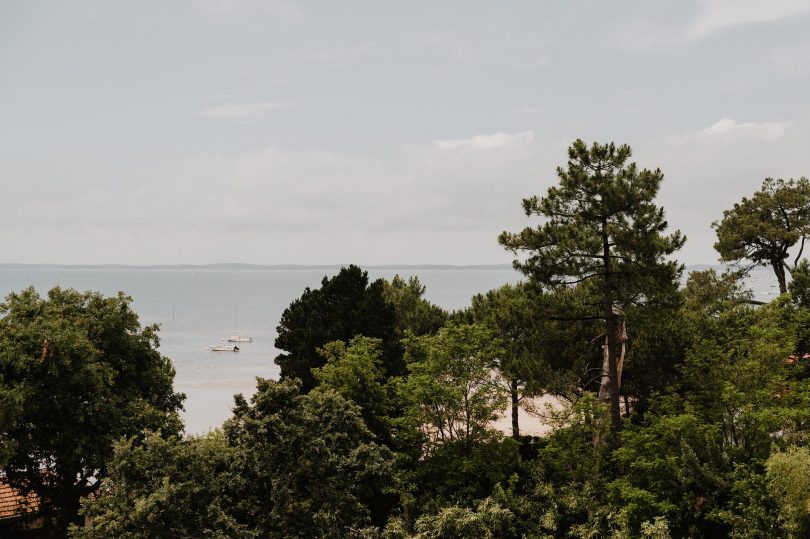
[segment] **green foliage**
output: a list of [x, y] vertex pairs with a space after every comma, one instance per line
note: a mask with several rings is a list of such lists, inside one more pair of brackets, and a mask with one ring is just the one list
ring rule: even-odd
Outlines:
[[744, 265], [744, 271], [759, 265], [771, 265], [778, 279], [781, 293], [786, 292], [785, 269], [790, 267], [786, 262], [791, 248], [801, 240], [803, 246], [805, 237], [810, 229], [810, 182], [805, 178], [789, 180], [766, 178], [759, 191], [755, 192], [751, 198], [744, 198], [729, 210], [724, 211], [722, 220], [711, 225], [716, 229], [718, 241], [714, 244], [721, 257], [721, 261]]
[[[604, 329], [591, 315], [594, 303], [599, 301], [587, 284], [545, 291], [531, 283], [521, 283], [516, 285], [508, 285], [473, 297], [469, 308], [454, 313], [453, 318], [459, 323], [477, 323], [485, 325], [504, 346], [504, 355], [496, 359], [496, 366], [507, 383], [518, 381], [518, 392], [521, 397], [550, 394], [573, 398], [587, 388], [593, 388], [598, 376], [594, 372], [597, 365], [601, 368], [602, 357], [601, 344], [594, 341]], [[530, 409], [532, 403], [524, 403]]]
[[410, 374], [399, 386], [399, 394], [404, 406], [403, 424], [422, 433], [424, 440], [423, 452], [430, 453], [443, 443], [456, 442], [471, 449], [476, 442], [486, 438], [491, 430], [490, 424], [506, 407], [506, 390], [497, 380], [496, 359], [503, 354], [503, 349], [490, 331], [479, 325], [451, 325], [441, 329], [437, 335], [410, 338], [406, 345], [406, 359]]
[[775, 453], [769, 457], [766, 464], [768, 485], [769, 489], [779, 503], [779, 511], [788, 537], [810, 537], [810, 450], [806, 447], [790, 447], [786, 451]]
[[228, 444], [237, 448], [233, 464], [234, 488], [241, 498], [234, 508], [239, 520], [261, 537], [345, 537], [350, 530], [356, 530], [371, 524], [383, 524], [387, 515], [382, 509], [388, 504], [384, 493], [392, 481], [392, 456], [386, 448], [375, 443], [374, 437], [363, 422], [359, 407], [329, 389], [318, 390], [302, 395], [298, 383], [290, 381], [281, 382], [259, 379], [257, 392], [248, 403], [242, 396], [237, 397], [233, 418], [225, 422], [224, 429]]
[[559, 306], [561, 294], [547, 293], [538, 288], [526, 283], [519, 283], [515, 285], [508, 284], [484, 294], [478, 294], [472, 298], [471, 306], [461, 314], [472, 322], [486, 325], [504, 346], [504, 354], [498, 361], [498, 369], [507, 380], [516, 379], [527, 385], [527, 395], [534, 395], [544, 390], [549, 386], [553, 368], [562, 366], [550, 363], [557, 354], [551, 349], [560, 343], [556, 341], [557, 323], [549, 317]]
[[172, 386], [174, 371], [169, 359], [157, 352], [157, 326], [142, 327], [130, 306], [131, 299], [122, 293], [113, 297], [105, 297], [97, 293], [54, 288], [42, 299], [32, 287], [17, 294], [10, 294], [1, 308], [4, 316], [0, 321], [0, 372], [10, 393], [3, 391], [5, 400], [11, 398], [17, 406], [13, 421], [4, 426], [4, 448], [8, 449], [7, 439], [13, 442], [13, 450], [2, 467], [8, 482], [23, 492], [35, 492], [42, 501], [46, 515], [56, 528], [63, 529], [76, 518], [80, 498], [96, 490], [98, 480], [106, 476], [115, 441], [122, 437], [138, 436], [144, 429], [158, 430], [166, 434], [176, 433], [182, 428], [177, 412], [181, 407], [183, 395], [174, 393]]
[[[789, 357], [794, 348], [792, 327], [794, 311], [788, 303], [781, 302], [755, 309], [740, 307], [724, 313], [716, 319], [707, 318], [702, 321], [692, 348], [688, 351], [681, 381], [687, 407], [709, 422], [716, 424], [722, 430], [724, 442], [730, 451], [764, 460], [769, 455], [774, 440], [782, 444], [806, 438], [803, 432], [810, 415], [810, 410], [806, 409], [809, 388], [806, 381], [794, 379]], [[781, 433], [777, 439], [771, 436], [777, 432]]]
[[667, 520], [662, 517], [655, 517], [654, 522], [646, 521], [642, 523], [640, 531], [641, 533], [641, 537], [645, 539], [670, 539], [669, 526]]
[[810, 263], [807, 259], [803, 259], [792, 272], [792, 280], [788, 285], [788, 289], [795, 304], [800, 307], [805, 308], [810, 308]]
[[738, 273], [727, 271], [719, 275], [714, 268], [702, 271], [694, 271], [689, 274], [683, 294], [687, 307], [692, 310], [702, 310], [713, 317], [739, 304], [749, 303], [752, 298], [752, 292], [744, 288], [744, 283]]
[[444, 324], [447, 320], [447, 312], [423, 298], [425, 288], [419, 281], [418, 277], [412, 276], [406, 281], [397, 274], [391, 281], [384, 281], [383, 294], [386, 302], [393, 307], [396, 319], [396, 329], [398, 338], [403, 338], [407, 332], [417, 335], [435, 334]]
[[547, 332], [549, 321], [538, 316], [537, 303], [542, 300], [541, 293], [533, 290], [527, 285], [521, 283], [517, 285], [508, 285], [473, 297], [471, 306], [464, 315], [474, 322], [483, 324], [488, 327], [504, 346], [503, 356], [496, 358], [496, 368], [507, 385], [512, 401], [512, 416], [513, 436], [519, 437], [518, 408], [521, 399], [537, 395], [550, 379], [549, 370], [542, 353], [542, 338]]
[[793, 271], [791, 281], [788, 285], [791, 300], [798, 308], [794, 316], [795, 340], [796, 345], [794, 352], [797, 363], [795, 367], [797, 371], [801, 371], [801, 378], [810, 378], [810, 366], [804, 356], [810, 353], [810, 262], [804, 258]]
[[609, 408], [587, 392], [580, 399], [548, 411], [549, 421], [553, 429], [546, 442], [539, 450], [534, 472], [534, 486], [530, 489], [531, 495], [542, 508], [544, 529], [556, 532], [557, 536], [592, 537], [607, 533], [610, 529], [609, 518], [613, 510], [607, 497], [606, 474], [609, 468], [611, 436]]
[[598, 293], [594, 289], [593, 283], [586, 282], [572, 287], [561, 287], [543, 295], [538, 307], [540, 311], [538, 315], [545, 320], [541, 331], [539, 349], [547, 368], [539, 371], [545, 379], [542, 384], [542, 392], [561, 396], [569, 400], [578, 398], [583, 391], [598, 389], [603, 359], [602, 350], [604, 330], [604, 323], [593, 316], [594, 305], [599, 303]]
[[234, 487], [236, 479], [229, 470], [238, 450], [228, 445], [221, 431], [215, 431], [207, 435], [183, 440], [176, 437], [164, 438], [157, 434], [149, 434], [142, 443], [132, 439], [121, 441], [116, 447], [108, 478], [104, 479], [96, 498], [86, 501], [82, 512], [94, 522], [90, 528], [74, 527], [71, 536], [81, 539], [107, 538], [168, 537], [246, 538], [259, 536], [237, 520], [234, 509], [238, 505], [241, 495]]
[[275, 358], [275, 362], [281, 367], [281, 379], [301, 379], [303, 391], [310, 391], [316, 384], [311, 369], [323, 366], [325, 360], [317, 350], [333, 340], [348, 341], [358, 335], [382, 339], [383, 365], [386, 376], [401, 374], [404, 368], [399, 345], [396, 339], [396, 312], [384, 297], [385, 282], [380, 279], [369, 284], [367, 273], [355, 265], [342, 268], [333, 278], [324, 277], [320, 289], [306, 289], [300, 298], [296, 299], [283, 313], [277, 329], [276, 348], [285, 351]]
[[560, 406], [548, 408], [546, 412], [547, 421], [553, 430], [544, 446], [540, 449], [537, 461], [542, 467], [544, 478], [556, 484], [577, 483], [581, 484], [600, 481], [601, 472], [606, 466], [610, 456], [609, 445], [609, 412], [606, 405], [598, 401], [592, 393], [585, 393], [582, 397], [572, 402], [562, 402]]
[[518, 462], [518, 444], [513, 440], [503, 440], [501, 434], [493, 429], [492, 422], [505, 409], [507, 393], [494, 368], [504, 349], [485, 326], [450, 324], [433, 336], [411, 337], [406, 343], [406, 358], [410, 372], [407, 378], [399, 382], [397, 390], [403, 415], [397, 419], [396, 445], [399, 449], [404, 474], [403, 487], [412, 501], [410, 510], [434, 512], [445, 506], [487, 497], [494, 485], [513, 474]]
[[728, 500], [710, 514], [712, 520], [729, 527], [728, 536], [737, 539], [758, 539], [764, 537], [780, 537], [784, 536], [782, 528], [777, 517], [779, 510], [776, 502], [769, 492], [766, 477], [759, 462], [753, 465], [737, 464], [734, 468], [733, 473], [727, 477], [727, 484], [731, 484], [726, 491]]
[[448, 505], [468, 505], [489, 496], [497, 485], [506, 481], [520, 469], [519, 443], [511, 438], [506, 438], [495, 432], [489, 432], [485, 438], [479, 440], [471, 447], [456, 441], [445, 443], [423, 458], [401, 463], [403, 469], [401, 489], [406, 492], [409, 500], [406, 508], [409, 514], [431, 514]]
[[324, 367], [312, 369], [313, 375], [321, 388], [333, 390], [345, 398], [360, 406], [365, 423], [383, 441], [388, 440], [390, 425], [391, 404], [381, 368], [382, 357], [381, 340], [359, 336], [352, 339], [348, 345], [341, 341], [329, 342], [319, 351], [326, 360]]
[[376, 443], [361, 419], [359, 408], [332, 390], [321, 389], [302, 395], [296, 381], [277, 382], [258, 379], [258, 391], [249, 402], [237, 395], [234, 416], [224, 424], [224, 431], [197, 438], [182, 439], [148, 435], [144, 441], [125, 440], [118, 444], [109, 479], [105, 480], [97, 498], [87, 503], [83, 512], [93, 519], [91, 529], [73, 529], [75, 537], [271, 537], [363, 537], [371, 523], [383, 524], [387, 516], [385, 491], [392, 480], [391, 453]]
[[678, 392], [654, 400], [643, 422], [626, 430], [623, 435], [623, 447], [614, 454], [621, 476], [612, 483], [616, 504], [623, 507], [631, 530], [637, 530], [639, 523], [659, 515], [665, 515], [675, 536], [706, 537], [724, 536], [741, 537], [781, 536], [781, 532], [773, 516], [778, 507], [765, 488], [764, 464], [773, 451], [792, 443], [806, 443], [810, 412], [810, 389], [804, 377], [797, 375], [802, 367], [801, 360], [791, 355], [795, 325], [802, 320], [799, 312], [784, 299], [756, 309], [742, 305], [729, 305], [715, 316], [702, 309], [691, 311], [684, 321], [694, 334], [680, 371]]
[[706, 516], [721, 503], [717, 498], [725, 486], [725, 475], [729, 470], [729, 463], [723, 448], [721, 431], [716, 425], [704, 423], [694, 415], [686, 413], [651, 417], [649, 426], [630, 428], [623, 433], [623, 445], [614, 455], [625, 476], [611, 483], [612, 494], [624, 512], [631, 530], [639, 531], [641, 523], [665, 514], [679, 535], [697, 535], [697, 530], [710, 526]]
[[3, 469], [10, 457], [14, 454], [14, 450], [16, 445], [15, 440], [11, 438], [10, 434], [21, 411], [22, 397], [19, 390], [6, 387], [2, 376], [0, 376], [0, 469]]
[[799, 308], [795, 314], [792, 326], [794, 330], [793, 337], [795, 344], [793, 357], [787, 359], [795, 361], [792, 366], [793, 374], [797, 379], [805, 379], [810, 378], [810, 362], [808, 362], [810, 350], [810, 309], [806, 308]]
[[465, 507], [453, 506], [444, 508], [437, 514], [424, 516], [417, 520], [415, 528], [417, 532], [410, 538], [415, 539], [459, 539], [476, 538], [489, 539], [513, 537], [512, 531], [513, 515], [509, 510], [501, 507], [490, 499], [486, 499], [478, 503], [475, 511]]

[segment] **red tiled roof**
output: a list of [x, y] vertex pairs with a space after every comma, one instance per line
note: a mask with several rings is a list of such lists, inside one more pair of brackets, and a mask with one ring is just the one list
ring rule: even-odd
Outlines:
[[25, 498], [15, 489], [5, 483], [4, 479], [0, 477], [0, 520], [14, 517], [24, 513], [30, 513], [36, 511], [39, 506], [39, 500], [35, 493], [30, 493], [27, 498], [27, 505]]

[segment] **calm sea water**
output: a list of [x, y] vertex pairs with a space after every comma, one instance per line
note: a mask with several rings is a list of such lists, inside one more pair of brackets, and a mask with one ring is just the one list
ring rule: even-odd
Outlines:
[[[273, 361], [278, 352], [273, 345], [276, 335], [275, 329], [285, 308], [302, 293], [305, 287], [318, 287], [325, 274], [333, 275], [337, 270], [172, 270], [130, 269], [6, 269], [0, 269], [0, 292], [2, 296], [32, 285], [42, 294], [56, 285], [84, 290], [97, 290], [107, 295], [123, 291], [133, 298], [133, 305], [143, 324], [160, 323], [160, 351], [173, 360], [176, 370], [175, 389], [186, 394], [184, 419], [187, 433], [201, 433], [218, 426], [229, 417], [234, 393], [253, 394], [256, 377], [277, 378], [279, 370]], [[448, 310], [466, 306], [474, 294], [520, 280], [521, 276], [510, 269], [476, 270], [372, 270], [368, 272], [371, 279], [415, 274], [426, 287], [426, 298]], [[208, 352], [207, 347], [232, 334], [236, 329], [255, 340], [251, 343], [239, 343], [240, 352]]]

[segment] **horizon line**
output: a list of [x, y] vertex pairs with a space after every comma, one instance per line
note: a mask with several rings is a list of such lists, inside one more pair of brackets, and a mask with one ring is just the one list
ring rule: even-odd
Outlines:
[[[0, 269], [126, 269], [145, 270], [168, 269], [189, 269], [246, 270], [296, 270], [319, 269], [338, 269], [352, 265], [367, 269], [424, 269], [447, 270], [462, 269], [495, 270], [515, 269], [511, 263], [481, 264], [433, 264], [429, 263], [413, 264], [366, 264], [350, 263], [318, 264], [261, 264], [234, 262], [227, 262], [196, 264], [181, 263], [177, 264], [119, 264], [115, 263], [85, 264], [39, 263], [7, 263], [0, 263]], [[719, 263], [697, 263], [693, 264], [684, 264], [685, 268], [708, 267], [724, 267]]]
[[484, 264], [371, 264], [349, 263], [305, 264], [262, 264], [231, 262], [226, 262], [195, 264], [180, 263], [176, 264], [122, 264], [112, 263], [90, 264], [31, 263], [18, 263], [0, 263], [0, 268], [5, 269], [47, 268], [64, 269], [200, 269], [254, 269], [258, 270], [279, 269], [337, 269], [353, 265], [368, 269], [475, 269], [512, 269], [512, 263]]

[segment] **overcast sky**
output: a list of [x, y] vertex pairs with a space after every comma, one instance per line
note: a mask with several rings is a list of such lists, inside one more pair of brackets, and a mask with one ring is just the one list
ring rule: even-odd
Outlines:
[[264, 263], [465, 264], [510, 262], [512, 256], [497, 245], [497, 234], [529, 225], [519, 206], [523, 197], [545, 193], [574, 138], [630, 144], [639, 165], [662, 168], [666, 176], [659, 198], [671, 224], [689, 237], [678, 259], [689, 264], [715, 262], [711, 224], [736, 200], [755, 191], [764, 177], [810, 176], [810, 1], [770, 0], [487, 2], [304, 2], [225, 0], [145, 2], [7, 0], [0, 2], [0, 175], [3, 210], [0, 214], [0, 262], [137, 264], [233, 262]]

